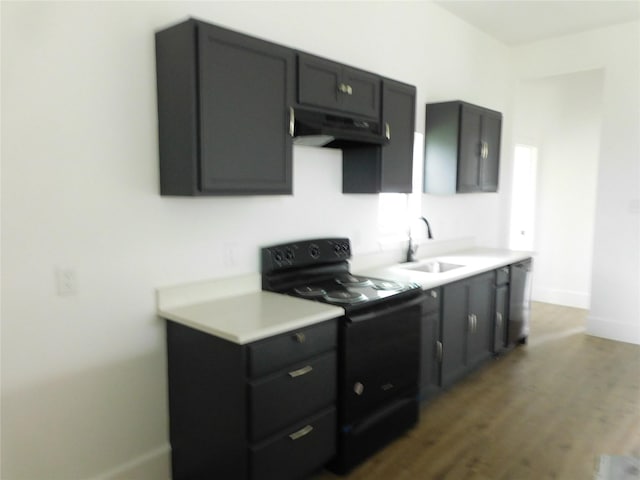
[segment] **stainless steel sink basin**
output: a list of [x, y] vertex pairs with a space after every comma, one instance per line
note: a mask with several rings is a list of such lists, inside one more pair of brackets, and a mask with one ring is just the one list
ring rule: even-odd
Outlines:
[[425, 272], [430, 273], [441, 273], [445, 272], [462, 267], [463, 265], [444, 262], [436, 261], [429, 261], [427, 262], [418, 262], [414, 264], [405, 264], [401, 265], [401, 268], [412, 270]]

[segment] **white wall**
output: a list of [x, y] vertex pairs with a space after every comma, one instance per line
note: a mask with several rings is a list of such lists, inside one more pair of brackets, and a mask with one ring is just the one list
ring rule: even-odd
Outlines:
[[587, 323], [587, 331], [593, 335], [640, 344], [640, 135], [640, 26], [639, 21], [516, 48], [512, 51], [517, 78], [538, 78], [596, 69], [604, 69], [604, 84], [602, 100], [602, 125], [597, 177], [594, 236], [592, 259], [591, 306]]
[[[153, 31], [190, 15], [409, 82], [418, 86], [417, 131], [423, 131], [425, 101], [459, 98], [500, 110], [509, 108], [507, 49], [433, 5], [424, 3], [342, 2], [311, 3], [233, 2], [2, 2], [2, 20], [2, 478], [38, 480], [101, 478], [157, 479], [167, 477], [168, 430], [163, 323], [155, 317], [154, 291], [155, 287], [258, 271], [258, 246], [305, 237], [339, 235], [352, 237], [357, 255], [377, 250], [377, 196], [341, 194], [341, 158], [339, 152], [296, 147], [294, 153], [294, 196], [230, 198], [167, 198], [158, 196], [157, 138]], [[475, 233], [476, 204], [484, 209], [480, 243], [491, 244], [502, 237], [500, 194], [424, 201], [437, 238], [453, 238]], [[56, 296], [54, 275], [55, 267], [71, 268], [77, 273], [78, 293], [72, 296]]]
[[595, 216], [596, 186], [602, 122], [602, 102], [604, 71], [600, 69], [521, 82], [516, 97], [516, 114], [514, 130], [514, 142], [535, 145], [538, 149], [538, 161], [534, 249], [536, 253], [535, 274], [533, 278], [533, 298], [538, 301], [588, 309], [590, 301], [591, 273]]

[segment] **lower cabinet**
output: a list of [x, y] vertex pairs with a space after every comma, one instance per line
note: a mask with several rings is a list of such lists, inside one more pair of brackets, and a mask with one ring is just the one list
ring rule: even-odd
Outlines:
[[442, 286], [442, 348], [441, 385], [447, 387], [492, 356], [494, 331], [494, 280], [495, 272], [491, 271], [468, 279]]
[[172, 452], [172, 478], [192, 480], [218, 478], [279, 480], [303, 478], [323, 466], [336, 453], [337, 339], [337, 322], [333, 320], [244, 345], [240, 345], [171, 321], [167, 321], [170, 433]]

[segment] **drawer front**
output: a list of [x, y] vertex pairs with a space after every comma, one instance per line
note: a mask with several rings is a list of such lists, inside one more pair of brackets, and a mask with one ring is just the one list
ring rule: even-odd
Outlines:
[[305, 478], [325, 464], [336, 453], [336, 426], [337, 422], [335, 408], [331, 408], [317, 415], [297, 424], [264, 443], [251, 449], [251, 479], [256, 480], [284, 480]]
[[294, 364], [288, 368], [258, 381], [249, 382], [249, 410], [251, 421], [251, 437], [252, 441], [258, 441], [319, 410], [335, 404], [336, 398], [336, 376], [337, 354], [335, 350], [303, 362]]
[[440, 307], [441, 292], [439, 288], [434, 288], [424, 292], [424, 300], [422, 306], [423, 314], [426, 314], [439, 311]]
[[337, 320], [325, 322], [289, 332], [249, 344], [248, 349], [248, 377], [255, 378], [279, 370], [304, 359], [335, 348], [337, 344]]

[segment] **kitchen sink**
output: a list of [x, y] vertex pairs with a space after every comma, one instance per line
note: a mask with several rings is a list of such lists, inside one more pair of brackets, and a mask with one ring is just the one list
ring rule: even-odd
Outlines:
[[463, 267], [464, 265], [450, 263], [437, 261], [429, 261], [425, 262], [420, 262], [407, 264], [403, 264], [399, 267], [406, 269], [430, 273], [441, 273], [449, 271], [455, 269]]

